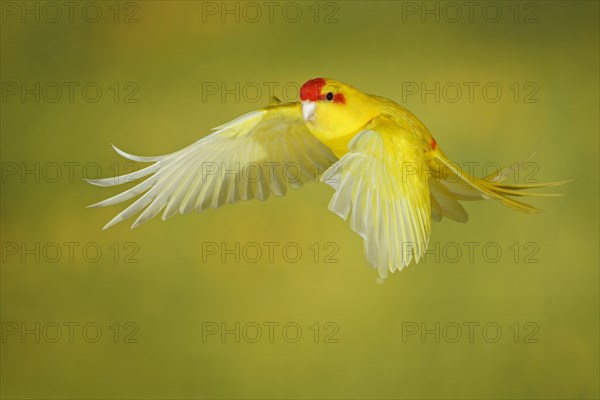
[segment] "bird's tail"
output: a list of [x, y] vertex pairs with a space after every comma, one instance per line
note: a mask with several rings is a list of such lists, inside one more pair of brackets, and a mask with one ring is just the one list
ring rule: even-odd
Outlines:
[[444, 216], [459, 222], [466, 222], [469, 217], [459, 201], [468, 201], [494, 199], [515, 210], [527, 213], [537, 213], [542, 211], [537, 208], [516, 199], [514, 197], [535, 196], [561, 196], [561, 194], [538, 193], [526, 191], [528, 189], [546, 188], [561, 185], [570, 181], [561, 181], [545, 183], [527, 183], [523, 184], [503, 183], [507, 178], [517, 174], [521, 167], [530, 161], [533, 155], [522, 161], [501, 169], [486, 177], [482, 178], [471, 176], [456, 164], [452, 162], [439, 150], [434, 153], [430, 163], [431, 167], [431, 176], [429, 182], [431, 194], [432, 210], [432, 218], [439, 221]]

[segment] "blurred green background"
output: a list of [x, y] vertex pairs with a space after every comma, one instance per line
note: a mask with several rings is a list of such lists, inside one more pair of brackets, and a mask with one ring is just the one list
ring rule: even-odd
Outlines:
[[[1, 395], [8, 398], [599, 398], [598, 152], [599, 142], [599, 11], [597, 2], [480, 2], [471, 15], [463, 3], [413, 2], [274, 2], [272, 15], [265, 3], [140, 1], [81, 3], [70, 13], [64, 3], [2, 2], [1, 55], [2, 258], [1, 277]], [[132, 231], [126, 222], [104, 232], [100, 228], [122, 208], [88, 209], [84, 208], [119, 191], [88, 186], [81, 178], [125, 172], [133, 166], [112, 151], [110, 143], [138, 155], [164, 154], [188, 145], [216, 126], [267, 103], [269, 84], [280, 98], [297, 99], [291, 93], [306, 80], [323, 75], [403, 103], [426, 124], [447, 154], [456, 161], [509, 164], [537, 150], [534, 180], [576, 179], [558, 190], [567, 196], [531, 200], [547, 213], [530, 217], [489, 202], [466, 205], [472, 220], [466, 225], [445, 221], [434, 224], [428, 260], [392, 275], [381, 286], [363, 259], [361, 239], [326, 207], [333, 190], [325, 185], [309, 185], [282, 198], [228, 206], [220, 210], [154, 221]], [[223, 251], [240, 244], [239, 262]], [[277, 242], [271, 263], [265, 242]], [[471, 102], [464, 82], [476, 82]], [[264, 254], [253, 262], [256, 242]], [[472, 258], [468, 255], [469, 242], [477, 243]], [[435, 92], [422, 97], [421, 84]], [[215, 256], [205, 253], [214, 244], [219, 250]], [[223, 96], [221, 84], [235, 93]], [[237, 333], [220, 336], [224, 327]], [[258, 325], [263, 335], [253, 343]], [[503, 94], [494, 102], [496, 86]], [[103, 94], [95, 101], [98, 86]]]

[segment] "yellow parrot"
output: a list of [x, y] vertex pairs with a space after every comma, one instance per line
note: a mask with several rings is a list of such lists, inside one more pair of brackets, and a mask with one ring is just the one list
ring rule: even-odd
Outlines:
[[439, 221], [444, 217], [464, 223], [469, 217], [459, 201], [493, 199], [519, 211], [531, 213], [540, 211], [511, 197], [527, 195], [544, 195], [521, 190], [561, 185], [565, 182], [530, 184], [502, 184], [516, 170], [514, 165], [482, 179], [469, 176], [445, 156], [428, 130], [412, 113], [389, 99], [364, 93], [348, 85], [330, 79], [318, 78], [307, 81], [300, 89], [301, 102], [283, 103], [278, 101], [260, 110], [248, 113], [214, 129], [213, 133], [174, 153], [153, 157], [142, 157], [128, 154], [115, 147], [116, 152], [130, 160], [153, 163], [148, 167], [132, 173], [112, 178], [89, 180], [92, 185], [112, 186], [134, 181], [144, 177], [148, 178], [130, 189], [89, 207], [101, 207], [117, 204], [138, 196], [137, 200], [111, 220], [104, 230], [142, 211], [133, 224], [134, 228], [150, 220], [163, 210], [162, 219], [166, 220], [177, 213], [185, 214], [250, 199], [266, 200], [271, 193], [280, 197], [290, 188], [298, 188], [309, 182], [323, 181], [335, 189], [328, 208], [345, 220], [349, 219], [351, 229], [364, 238], [364, 251], [369, 265], [377, 270], [381, 278], [406, 266], [414, 259], [417, 264], [426, 251], [431, 229], [431, 220]]

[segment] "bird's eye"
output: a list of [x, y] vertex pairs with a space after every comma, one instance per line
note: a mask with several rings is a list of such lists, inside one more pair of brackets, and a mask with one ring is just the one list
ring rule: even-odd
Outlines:
[[334, 95], [333, 94], [332, 92], [328, 92], [326, 96], [326, 99], [329, 101], [333, 100]]

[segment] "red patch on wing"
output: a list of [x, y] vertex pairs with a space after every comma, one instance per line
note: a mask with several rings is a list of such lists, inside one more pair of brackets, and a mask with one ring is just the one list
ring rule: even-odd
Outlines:
[[300, 91], [300, 99], [303, 101], [318, 101], [321, 95], [321, 91], [326, 82], [324, 78], [318, 78], [307, 81], [301, 88]]
[[431, 145], [432, 150], [435, 150], [437, 146], [437, 144], [436, 140], [432, 138]]

